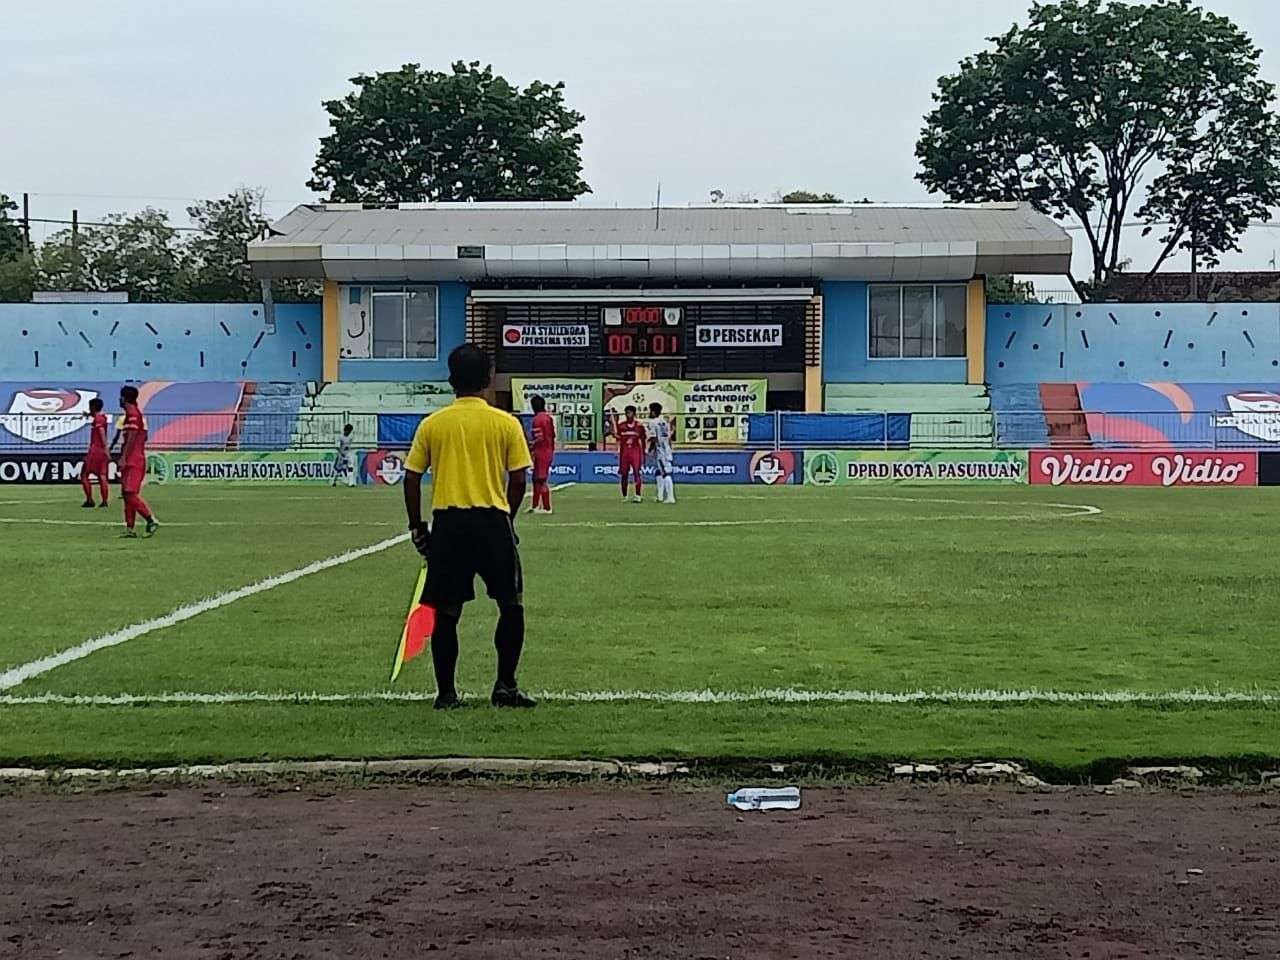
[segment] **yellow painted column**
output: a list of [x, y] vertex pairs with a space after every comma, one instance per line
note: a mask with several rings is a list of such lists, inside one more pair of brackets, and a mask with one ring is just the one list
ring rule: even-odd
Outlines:
[[978, 277], [968, 281], [966, 303], [966, 336], [967, 382], [972, 385], [980, 385], [985, 383], [985, 320], [986, 312], [985, 289], [985, 278]]
[[823, 314], [823, 298], [818, 294], [811, 299], [806, 309], [805, 338], [804, 396], [806, 412], [822, 412], [824, 408], [822, 366]]
[[655, 379], [654, 374], [654, 369], [651, 365], [637, 363], [634, 369], [634, 381], [638, 383], [651, 381]]
[[323, 379], [327, 382], [336, 382], [339, 378], [339, 360], [341, 339], [339, 286], [336, 280], [325, 280], [323, 287], [322, 310], [322, 339]]

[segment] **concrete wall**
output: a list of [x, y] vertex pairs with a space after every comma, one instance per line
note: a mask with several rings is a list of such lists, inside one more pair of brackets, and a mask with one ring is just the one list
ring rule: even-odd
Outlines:
[[986, 375], [989, 384], [1052, 382], [1229, 382], [1274, 381], [1280, 373], [1280, 304], [1251, 303], [1181, 304], [994, 305], [987, 308]]
[[0, 304], [0, 381], [91, 380], [259, 381], [298, 382], [321, 379], [321, 307], [313, 304], [285, 304], [276, 306], [276, 331], [269, 332], [261, 304], [83, 304]]

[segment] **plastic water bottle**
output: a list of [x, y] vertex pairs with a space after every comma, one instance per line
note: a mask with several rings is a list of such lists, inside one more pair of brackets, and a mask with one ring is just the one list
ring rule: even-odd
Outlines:
[[745, 787], [727, 795], [727, 803], [736, 809], [745, 811], [794, 810], [800, 808], [800, 788], [795, 786], [778, 788]]

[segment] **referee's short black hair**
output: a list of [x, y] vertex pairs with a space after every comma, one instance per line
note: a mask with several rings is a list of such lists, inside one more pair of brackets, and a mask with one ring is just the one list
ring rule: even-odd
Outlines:
[[530, 408], [536, 413], [540, 413], [544, 411], [546, 407], [546, 400], [540, 395], [535, 395], [530, 398]]
[[467, 394], [480, 393], [489, 386], [491, 378], [491, 364], [487, 353], [477, 345], [470, 343], [465, 343], [452, 351], [448, 358], [449, 382], [456, 392]]

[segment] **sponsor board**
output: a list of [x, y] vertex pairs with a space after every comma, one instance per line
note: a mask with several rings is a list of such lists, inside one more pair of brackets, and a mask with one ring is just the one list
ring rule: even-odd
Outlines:
[[404, 453], [400, 451], [382, 450], [372, 450], [364, 453], [361, 458], [357, 473], [358, 482], [362, 484], [383, 485], [393, 486], [398, 485], [403, 481], [405, 472]]
[[602, 403], [603, 380], [596, 379], [511, 377], [512, 407], [518, 413], [532, 414], [530, 399], [536, 395], [544, 397], [548, 411], [556, 420], [559, 440], [563, 443], [589, 443], [599, 437], [598, 425]]
[[[676, 451], [671, 472], [677, 483], [709, 484], [798, 483], [801, 475], [799, 454], [790, 452], [782, 454], [754, 454], [744, 451]], [[551, 483], [617, 483], [619, 475], [617, 453], [558, 451], [550, 475]], [[642, 469], [644, 478], [648, 479], [656, 476], [652, 463], [646, 462]], [[776, 462], [764, 463], [765, 457], [783, 457]]]
[[701, 348], [753, 348], [780, 347], [783, 342], [783, 328], [781, 324], [748, 324], [726, 325], [698, 324], [695, 328], [695, 345]]
[[[72, 454], [0, 453], [0, 485], [19, 484], [75, 484], [80, 482], [84, 467], [83, 455]], [[115, 482], [118, 478], [118, 467], [113, 461], [109, 466], [109, 480]]]
[[171, 453], [151, 454], [148, 458], [148, 474], [156, 483], [219, 482], [330, 482], [334, 475], [334, 452], [264, 453]]
[[90, 401], [100, 396], [98, 390], [65, 388], [30, 388], [14, 390], [11, 394], [6, 412], [0, 415], [0, 428], [17, 438], [33, 444], [47, 443], [77, 432], [85, 427]]
[[772, 485], [790, 484], [799, 482], [801, 471], [798, 467], [798, 454], [792, 451], [772, 451], [757, 453], [752, 456], [750, 468], [750, 476], [753, 483]]
[[586, 324], [544, 324], [503, 324], [501, 336], [504, 347], [518, 349], [546, 349], [585, 348], [590, 346], [590, 327]]
[[1030, 482], [1037, 485], [1148, 486], [1251, 486], [1258, 484], [1258, 453], [1249, 451], [1139, 451], [1109, 450], [1036, 450], [1030, 454]]
[[804, 460], [805, 482], [813, 485], [899, 483], [968, 484], [1026, 484], [1028, 473], [1026, 453], [1019, 451], [914, 450], [910, 451], [819, 451], [805, 451]]

